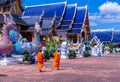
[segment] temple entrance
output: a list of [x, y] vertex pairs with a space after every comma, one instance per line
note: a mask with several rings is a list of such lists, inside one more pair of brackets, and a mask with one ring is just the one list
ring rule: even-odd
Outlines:
[[68, 40], [70, 40], [70, 43], [77, 43], [77, 35], [73, 34], [75, 35], [68, 35]]

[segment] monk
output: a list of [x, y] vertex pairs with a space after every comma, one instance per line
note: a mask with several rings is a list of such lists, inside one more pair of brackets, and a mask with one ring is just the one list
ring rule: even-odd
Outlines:
[[38, 64], [38, 68], [41, 73], [42, 71], [42, 70], [44, 63], [44, 57], [42, 51], [43, 50], [39, 50], [39, 52], [37, 54]]
[[53, 67], [57, 68], [58, 71], [59, 69], [60, 63], [60, 59], [59, 50], [55, 52], [54, 55], [53, 63]]

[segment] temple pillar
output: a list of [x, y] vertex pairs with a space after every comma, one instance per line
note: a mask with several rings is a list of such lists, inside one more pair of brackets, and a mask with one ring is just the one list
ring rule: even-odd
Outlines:
[[80, 37], [78, 33], [77, 36], [77, 43], [80, 43]]

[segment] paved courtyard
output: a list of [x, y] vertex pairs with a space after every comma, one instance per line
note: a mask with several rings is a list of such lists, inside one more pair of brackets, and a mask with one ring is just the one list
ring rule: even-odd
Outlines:
[[100, 58], [96, 57], [81, 58], [71, 59], [62, 59], [61, 61], [61, 65], [60, 70], [53, 70], [52, 67], [52, 59], [47, 62], [45, 62], [45, 65], [43, 69], [43, 72], [39, 72], [37, 68], [37, 64], [31, 65], [25, 65], [21, 64], [12, 66], [0, 66], [0, 82], [120, 82], [120, 54], [117, 55], [113, 54], [112, 55], [104, 56]]

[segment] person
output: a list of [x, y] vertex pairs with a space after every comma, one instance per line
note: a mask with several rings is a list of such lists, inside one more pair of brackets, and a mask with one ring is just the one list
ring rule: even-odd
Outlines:
[[101, 56], [100, 47], [98, 46], [97, 52], [99, 59]]
[[58, 50], [54, 53], [53, 66], [53, 67], [57, 68], [58, 71], [59, 69], [60, 63], [60, 59], [59, 50]]
[[41, 48], [37, 54], [38, 64], [38, 68], [41, 73], [42, 71], [42, 69], [44, 65], [44, 58]]

